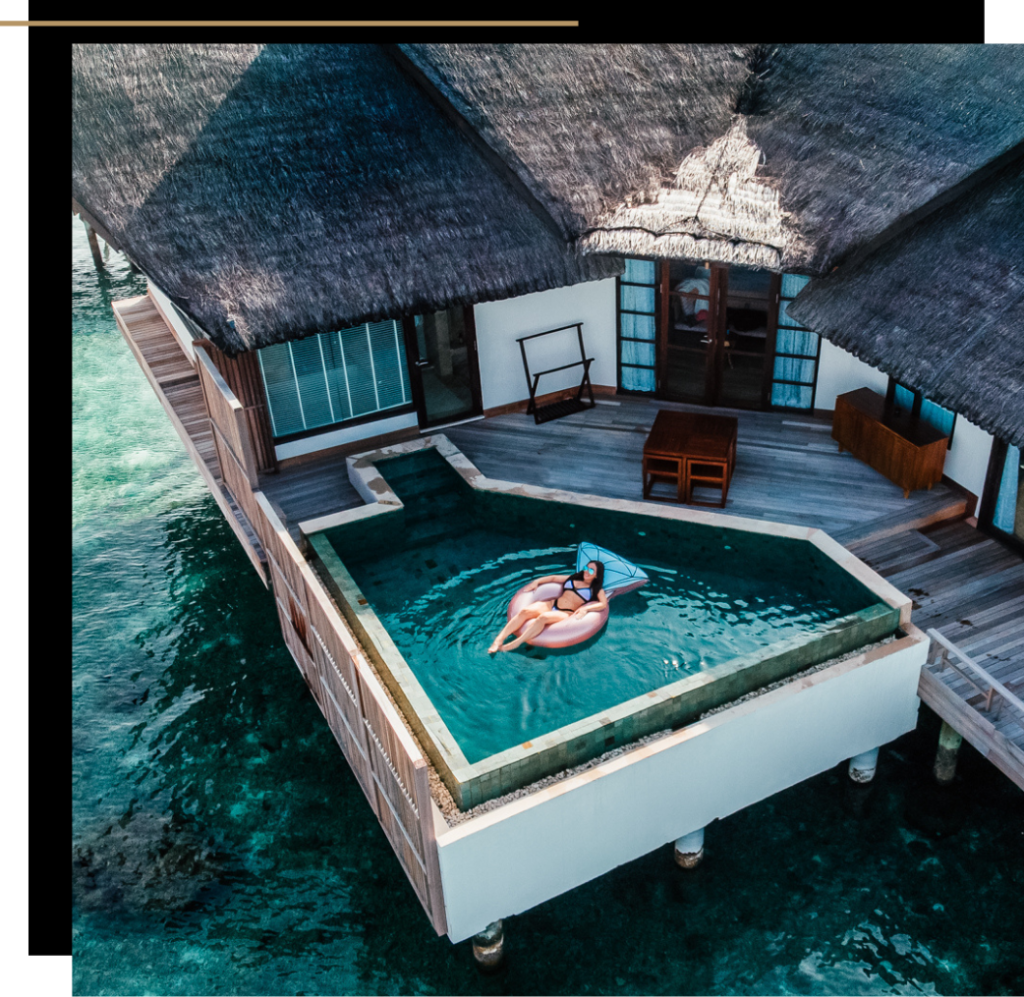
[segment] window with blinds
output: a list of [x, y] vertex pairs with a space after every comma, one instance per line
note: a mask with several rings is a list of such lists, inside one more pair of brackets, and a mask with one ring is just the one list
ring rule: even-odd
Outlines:
[[656, 342], [656, 292], [656, 264], [652, 261], [626, 259], [624, 274], [618, 280], [619, 386], [625, 390], [651, 392], [655, 390]]
[[808, 277], [783, 273], [781, 282], [771, 399], [772, 406], [808, 410], [813, 410], [818, 365], [821, 347], [820, 336], [799, 323], [788, 314], [789, 305], [808, 281]]
[[887, 400], [899, 407], [911, 412], [912, 416], [922, 420], [949, 437], [947, 448], [951, 450], [956, 417], [955, 413], [925, 398], [922, 393], [908, 387], [890, 377]]
[[279, 439], [412, 404], [401, 324], [392, 319], [261, 348], [258, 353], [274, 438]]

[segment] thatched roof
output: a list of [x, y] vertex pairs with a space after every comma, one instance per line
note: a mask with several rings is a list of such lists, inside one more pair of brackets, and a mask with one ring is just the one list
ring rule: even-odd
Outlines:
[[1020, 194], [985, 172], [1024, 140], [1024, 60], [1020, 46], [764, 45], [359, 45], [76, 46], [74, 57], [73, 197], [226, 353], [385, 317], [507, 297], [619, 273], [619, 254], [736, 263], [817, 276], [792, 309], [814, 329], [1001, 436], [1020, 442], [1021, 329], [1011, 319], [1020, 302]]
[[531, 177], [539, 197], [584, 251], [713, 260], [810, 273], [825, 273], [856, 248], [1024, 139], [1024, 58], [1018, 46], [839, 45], [651, 46], [603, 45], [412, 45], [403, 48], [492, 145]]
[[85, 45], [73, 47], [73, 196], [149, 276], [229, 354], [375, 319], [518, 295], [622, 272], [618, 259], [579, 259], [546, 217], [532, 208], [381, 47], [373, 45]]
[[544, 44], [424, 44], [399, 47], [522, 178], [558, 221], [567, 239], [576, 239], [600, 217], [626, 200], [652, 194], [671, 178], [682, 159], [695, 149], [708, 145], [729, 129], [736, 104], [748, 80], [754, 46], [750, 45]]
[[791, 315], [845, 349], [1014, 445], [1024, 448], [1024, 144], [1017, 159], [987, 181], [895, 237], [863, 259], [809, 283], [788, 310]]

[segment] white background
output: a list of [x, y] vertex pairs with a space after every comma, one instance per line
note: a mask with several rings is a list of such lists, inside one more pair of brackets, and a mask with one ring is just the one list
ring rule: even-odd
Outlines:
[[[30, 995], [68, 994], [71, 988], [71, 958], [28, 959], [27, 905], [28, 889], [27, 850], [27, 639], [28, 595], [23, 581], [27, 572], [27, 404], [28, 400], [27, 239], [27, 28], [3, 26], [0, 30], [0, 91], [3, 95], [3, 133], [8, 137], [0, 161], [10, 236], [5, 241], [0, 269], [4, 282], [5, 350], [11, 367], [25, 371], [25, 377], [10, 381], [11, 390], [0, 393], [0, 424], [11, 428], [8, 483], [1, 493], [5, 518], [14, 525], [15, 547], [7, 553], [15, 560], [0, 599], [4, 614], [6, 695], [2, 697], [0, 720], [0, 757], [4, 758], [3, 784], [12, 804], [3, 825], [3, 844], [0, 886], [0, 965], [4, 965], [5, 989]], [[53, 905], [53, 917], [70, 934], [69, 892], [65, 887]], [[21, 20], [27, 17], [27, 3], [0, 2], [0, 20]], [[54, 860], [71, 873], [66, 852]], [[57, 779], [62, 790], [69, 782]]]
[[[0, 961], [6, 990], [27, 995], [62, 995], [71, 993], [70, 957], [27, 957], [27, 709], [27, 641], [25, 635], [28, 608], [27, 593], [21, 583], [3, 592], [1, 603], [9, 625], [4, 628], [9, 667], [5, 669], [6, 692], [0, 723], [0, 756], [5, 759], [3, 777], [6, 794], [17, 802], [3, 823], [2, 907], [0, 911]], [[3, 26], [0, 30], [0, 93], [4, 94], [2, 112], [6, 151], [0, 158], [0, 178], [6, 191], [4, 257], [0, 268], [5, 284], [6, 361], [26, 371], [26, 377], [14, 389], [0, 393], [0, 423], [6, 427], [5, 455], [10, 481], [27, 482], [27, 343], [28, 339], [27, 296], [27, 145], [28, 91], [27, 28]], [[1018, 0], [986, 0], [986, 42], [1024, 42], [1024, 10]], [[9, 522], [24, 524], [27, 520], [27, 487], [3, 489], [3, 510]], [[6, 552], [22, 570], [8, 573], [9, 578], [23, 579], [27, 569], [27, 530], [15, 531], [20, 537], [17, 548]], [[0, 0], [0, 20], [26, 20], [28, 3]], [[53, 897], [53, 918], [70, 929], [66, 890]], [[53, 857], [59, 867], [67, 861], [67, 855]]]

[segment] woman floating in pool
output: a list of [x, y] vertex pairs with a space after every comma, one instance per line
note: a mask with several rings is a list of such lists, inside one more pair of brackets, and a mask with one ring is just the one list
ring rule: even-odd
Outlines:
[[[600, 612], [607, 609], [608, 599], [603, 587], [604, 563], [594, 560], [587, 563], [586, 568], [571, 575], [546, 576], [529, 583], [524, 591], [534, 591], [543, 584], [554, 583], [562, 585], [562, 591], [557, 598], [532, 602], [513, 616], [492, 643], [487, 653], [511, 650], [536, 637], [549, 625], [573, 618], [581, 619], [590, 612]], [[507, 637], [518, 630], [526, 625], [521, 635], [507, 644], [503, 644]]]

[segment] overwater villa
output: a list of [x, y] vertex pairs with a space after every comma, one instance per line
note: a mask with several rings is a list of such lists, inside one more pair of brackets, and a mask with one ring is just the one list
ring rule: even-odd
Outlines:
[[[73, 209], [87, 225], [99, 267], [98, 235], [148, 277], [148, 294], [114, 304], [115, 321], [274, 602], [285, 642], [437, 933], [468, 940], [482, 963], [501, 958], [502, 921], [672, 841], [680, 866], [696, 865], [714, 821], [848, 760], [851, 779], [870, 780], [882, 746], [915, 727], [922, 700], [943, 719], [935, 777], [951, 780], [962, 737], [1024, 789], [1024, 54], [1018, 46], [594, 45], [352, 45], [76, 45], [73, 57]], [[572, 648], [487, 655], [514, 591], [534, 577], [570, 572], [588, 542], [611, 550], [649, 580], [612, 600], [598, 635]]]

